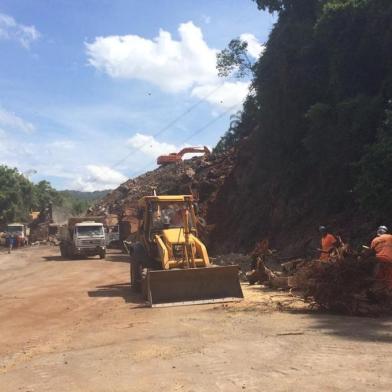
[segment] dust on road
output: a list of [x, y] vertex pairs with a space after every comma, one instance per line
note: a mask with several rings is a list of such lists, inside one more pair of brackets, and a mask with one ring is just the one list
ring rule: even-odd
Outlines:
[[129, 267], [127, 257], [113, 251], [104, 262], [98, 259], [66, 261], [60, 258], [56, 247], [38, 247], [16, 251], [12, 254], [0, 253], [0, 391], [95, 391], [148, 391], [158, 388], [170, 391], [297, 391], [350, 391], [392, 391], [392, 332], [390, 319], [365, 319], [344, 317], [306, 312], [302, 303], [284, 293], [263, 291], [258, 287], [244, 287], [246, 299], [240, 304], [208, 305], [155, 309], [145, 308], [139, 297], [129, 291]]

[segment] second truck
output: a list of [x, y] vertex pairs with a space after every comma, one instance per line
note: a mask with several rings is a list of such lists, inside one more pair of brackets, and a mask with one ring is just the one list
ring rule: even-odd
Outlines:
[[60, 248], [61, 256], [67, 258], [72, 258], [92, 256], [98, 256], [103, 260], [106, 256], [106, 245], [104, 225], [101, 217], [84, 217], [79, 218], [71, 218], [68, 220], [68, 224], [60, 228], [59, 238], [60, 240]]

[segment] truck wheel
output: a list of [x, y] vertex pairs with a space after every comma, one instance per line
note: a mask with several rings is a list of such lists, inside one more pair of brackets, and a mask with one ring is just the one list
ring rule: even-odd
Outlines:
[[60, 249], [61, 257], [66, 258], [66, 253], [63, 245], [60, 245]]
[[140, 292], [141, 290], [141, 264], [135, 259], [131, 259], [130, 264], [130, 279], [131, 289], [135, 292]]
[[143, 299], [147, 301], [148, 299], [148, 295], [147, 280], [148, 270], [147, 268], [143, 268], [141, 272], [141, 291]]
[[106, 251], [102, 251], [99, 255], [100, 259], [105, 259], [106, 255]]
[[130, 250], [130, 277], [132, 291], [139, 292], [141, 291], [142, 269], [145, 268], [146, 261], [148, 257], [142, 244], [137, 242]]

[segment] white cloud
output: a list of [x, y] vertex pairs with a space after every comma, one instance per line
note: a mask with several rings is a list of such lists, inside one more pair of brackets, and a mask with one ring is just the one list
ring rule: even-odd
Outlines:
[[54, 149], [57, 150], [71, 150], [75, 148], [75, 143], [69, 140], [56, 140], [56, 141], [49, 143], [49, 147]]
[[86, 165], [87, 173], [85, 176], [77, 176], [75, 180], [72, 185], [72, 189], [84, 191], [89, 191], [109, 189], [114, 189], [127, 180], [125, 176], [119, 172], [107, 166], [101, 165]]
[[248, 46], [247, 48], [248, 52], [253, 58], [258, 59], [259, 56], [264, 52], [265, 48], [265, 46], [261, 44], [253, 34], [249, 33], [244, 33], [240, 35], [240, 39], [247, 42]]
[[[185, 147], [189, 147], [189, 144], [176, 145], [157, 141], [154, 136], [137, 133], [131, 138], [127, 140], [127, 145], [139, 151], [155, 160], [158, 156], [162, 155], [166, 155], [171, 153], [178, 152]], [[187, 159], [203, 154], [204, 153], [189, 153], [183, 158]], [[208, 145], [207, 148], [211, 149]]]
[[156, 158], [160, 155], [164, 154], [168, 154], [177, 151], [178, 147], [176, 145], [157, 141], [153, 136], [137, 133], [134, 136], [127, 140], [127, 145], [135, 149], [140, 151], [146, 155]]
[[[5, 164], [11, 167], [16, 167], [22, 171], [26, 168], [24, 164], [31, 159], [32, 155], [32, 151], [30, 143], [22, 141], [20, 137], [22, 135], [15, 134], [7, 129], [2, 129], [0, 124], [0, 160], [1, 164]], [[23, 135], [24, 138], [27, 135]]]
[[86, 43], [89, 64], [115, 78], [123, 78], [144, 80], [152, 83], [167, 91], [174, 92], [183, 91], [193, 86], [212, 82], [217, 78], [216, 63], [216, 50], [209, 48], [203, 37], [201, 29], [190, 22], [180, 24], [178, 31], [180, 37], [179, 41], [174, 40], [169, 32], [160, 29], [159, 36], [151, 40], [135, 35], [98, 37], [91, 43]]
[[35, 127], [31, 123], [24, 120], [13, 113], [10, 112], [0, 108], [0, 126], [6, 129], [8, 129], [14, 131], [21, 131], [27, 133], [32, 133], [35, 129]]
[[[205, 99], [212, 104], [220, 106], [224, 108], [229, 108], [233, 106], [242, 104], [245, 98], [249, 92], [249, 88], [250, 82], [245, 82], [238, 81], [234, 82], [225, 82], [218, 88], [219, 85], [213, 84], [209, 84], [198, 86], [193, 88], [191, 95], [201, 99]], [[216, 92], [212, 94], [215, 90]]]
[[[248, 93], [249, 82], [240, 81], [232, 82], [223, 82], [219, 79], [216, 68], [216, 58], [217, 50], [209, 47], [203, 37], [201, 29], [190, 22], [179, 25], [179, 40], [174, 40], [169, 32], [160, 29], [159, 36], [151, 40], [137, 35], [133, 35], [98, 37], [91, 43], [85, 43], [89, 64], [113, 78], [136, 79], [147, 81], [158, 86], [163, 90], [171, 92], [190, 91], [190, 95], [206, 101], [211, 104], [227, 108], [237, 104], [241, 104]], [[256, 58], [263, 52], [264, 48], [254, 35], [249, 33], [244, 33], [239, 37], [248, 43], [248, 50], [250, 55]]]
[[29, 26], [24, 25], [16, 22], [16, 21], [13, 17], [6, 14], [0, 13], [0, 40], [13, 40], [19, 42], [24, 48], [29, 48], [32, 42], [36, 41], [40, 36], [40, 34], [37, 29], [33, 25]]

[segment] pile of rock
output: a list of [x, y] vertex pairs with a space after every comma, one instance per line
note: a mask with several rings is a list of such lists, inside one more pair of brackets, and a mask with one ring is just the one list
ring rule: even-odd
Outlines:
[[[130, 222], [133, 231], [135, 231], [137, 223], [136, 216], [138, 201], [141, 197], [148, 195], [152, 195], [154, 190], [159, 194], [193, 194], [199, 205], [199, 213], [201, 217], [206, 218], [208, 214], [208, 210], [214, 200], [217, 193], [234, 166], [234, 155], [231, 150], [221, 154], [212, 154], [208, 156], [196, 157], [182, 162], [165, 165], [144, 174], [140, 176], [129, 180], [122, 184], [108, 195], [90, 210], [91, 215], [117, 214], [121, 220], [125, 220]], [[203, 238], [205, 240], [211, 227], [207, 224], [204, 229]]]

